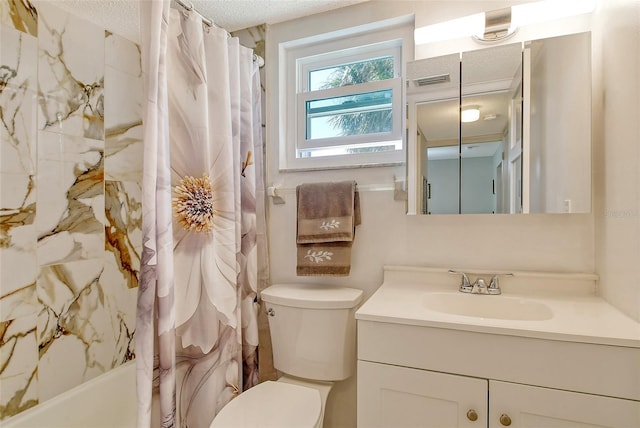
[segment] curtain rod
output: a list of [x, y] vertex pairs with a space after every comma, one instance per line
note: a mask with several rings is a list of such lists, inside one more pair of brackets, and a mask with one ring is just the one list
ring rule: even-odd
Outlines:
[[[204, 24], [210, 27], [214, 27], [225, 31], [228, 37], [232, 37], [229, 31], [217, 25], [209, 18], [205, 16], [193, 6], [193, 4], [188, 2], [184, 0], [174, 0], [175, 3], [180, 6], [187, 10], [195, 13], [199, 15], [202, 20]], [[253, 54], [253, 60], [258, 63], [259, 67], [262, 67], [264, 64], [264, 59], [260, 56], [254, 53]]]
[[[189, 3], [184, 0], [174, 0], [176, 4], [177, 4], [182, 7], [188, 11], [190, 11], [194, 12], [200, 16], [204, 24], [210, 27], [213, 27], [220, 28], [220, 27], [214, 24], [212, 20], [204, 16], [201, 12], [196, 9], [195, 8], [192, 3]], [[225, 30], [226, 31], [228, 36], [230, 36], [229, 32]]]

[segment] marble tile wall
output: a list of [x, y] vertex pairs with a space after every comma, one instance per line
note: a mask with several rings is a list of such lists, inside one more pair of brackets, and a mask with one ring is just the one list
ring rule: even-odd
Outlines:
[[142, 83], [139, 47], [132, 42], [58, 9], [54, 3], [39, 2], [37, 9], [27, 0], [0, 0], [0, 229], [0, 420], [10, 417], [134, 358], [133, 342], [141, 247], [142, 117]]

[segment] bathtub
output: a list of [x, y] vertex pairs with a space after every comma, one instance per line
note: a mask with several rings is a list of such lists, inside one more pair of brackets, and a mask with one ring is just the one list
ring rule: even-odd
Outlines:
[[3, 428], [122, 428], [135, 427], [137, 414], [136, 403], [136, 365], [134, 360], [123, 365], [78, 386], [0, 423]]

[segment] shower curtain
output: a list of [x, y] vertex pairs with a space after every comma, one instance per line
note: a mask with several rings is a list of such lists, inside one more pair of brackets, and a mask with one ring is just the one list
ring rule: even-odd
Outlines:
[[151, 427], [152, 384], [158, 387], [160, 420], [163, 427], [208, 427], [219, 410], [238, 393], [257, 383], [257, 294], [259, 269], [258, 253], [263, 219], [262, 146], [260, 108], [260, 78], [251, 50], [243, 47], [223, 29], [206, 27], [197, 13], [169, 8], [169, 0], [140, 1], [143, 64], [145, 87], [143, 205], [143, 250], [137, 312], [136, 343], [138, 393], [138, 427]]

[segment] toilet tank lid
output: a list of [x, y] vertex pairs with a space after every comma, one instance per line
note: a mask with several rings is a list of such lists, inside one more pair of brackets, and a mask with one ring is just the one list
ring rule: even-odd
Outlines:
[[361, 302], [363, 295], [362, 290], [345, 287], [338, 287], [326, 285], [295, 283], [297, 284], [276, 284], [272, 285], [261, 292], [261, 296], [263, 300], [269, 303], [278, 304], [285, 306], [301, 308], [330, 309], [337, 309], [354, 308]]

